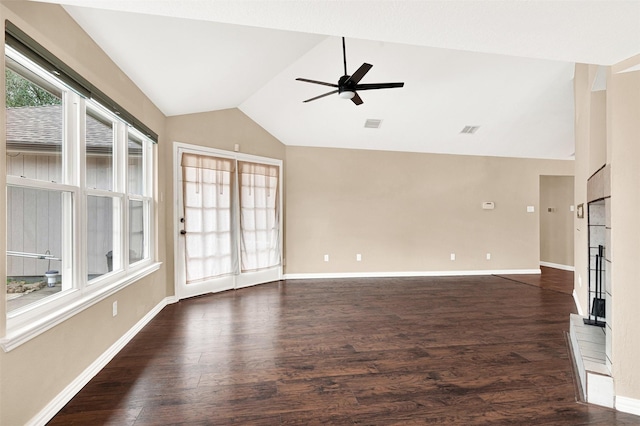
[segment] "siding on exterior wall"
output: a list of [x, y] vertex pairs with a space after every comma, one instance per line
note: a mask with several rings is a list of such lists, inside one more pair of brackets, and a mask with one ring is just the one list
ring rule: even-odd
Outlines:
[[[58, 258], [61, 254], [61, 214], [62, 210], [60, 194], [52, 191], [40, 191], [10, 186], [7, 193], [8, 219], [8, 229], [7, 240], [8, 250], [23, 252], [44, 254], [48, 251]], [[107, 253], [113, 249], [113, 220], [111, 212], [111, 200], [103, 197], [90, 197], [87, 208], [88, 218], [95, 218], [94, 229], [89, 230], [92, 237], [88, 242], [87, 250], [88, 274], [97, 275], [108, 272]], [[45, 181], [51, 181], [53, 177], [60, 176], [61, 163], [56, 156], [41, 154], [33, 155], [20, 153], [14, 156], [7, 156], [7, 175], [33, 177]], [[12, 277], [19, 276], [41, 276], [48, 268], [59, 269], [59, 262], [34, 259], [11, 256], [7, 256], [7, 275]], [[108, 165], [111, 157], [93, 156], [87, 159], [87, 179], [91, 186], [103, 187], [113, 179]], [[134, 222], [132, 232], [141, 233], [142, 224]]]
[[[7, 191], [8, 207], [8, 220], [7, 245], [9, 250], [31, 253], [44, 253], [48, 251], [55, 256], [60, 256], [61, 250], [61, 240], [60, 236], [62, 204], [60, 194], [50, 191], [21, 188], [9, 187]], [[50, 265], [49, 261], [23, 257], [7, 256], [7, 276], [28, 276], [43, 275], [48, 269]], [[53, 261], [50, 266], [55, 269], [60, 266], [59, 262]]]

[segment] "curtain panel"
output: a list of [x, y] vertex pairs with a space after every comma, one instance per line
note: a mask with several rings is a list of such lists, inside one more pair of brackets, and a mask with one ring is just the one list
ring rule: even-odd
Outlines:
[[236, 269], [234, 255], [235, 254], [232, 228], [232, 194], [233, 160], [194, 154], [183, 153], [181, 161], [183, 180], [183, 193], [186, 269], [186, 284], [198, 282], [234, 273]]
[[238, 162], [238, 168], [240, 195], [240, 262], [241, 272], [257, 271], [273, 267], [280, 264], [279, 234], [280, 230], [279, 215], [279, 167], [270, 165], [247, 162]]

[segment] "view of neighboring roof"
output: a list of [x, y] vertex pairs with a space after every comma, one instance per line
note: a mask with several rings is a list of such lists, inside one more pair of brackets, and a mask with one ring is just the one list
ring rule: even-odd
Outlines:
[[[63, 133], [63, 122], [62, 105], [10, 108], [6, 108], [7, 126], [6, 132], [7, 146], [8, 151], [26, 151], [55, 152], [60, 151]], [[88, 152], [97, 153], [111, 153], [113, 144], [113, 133], [112, 128], [109, 124], [99, 120], [87, 114], [86, 127], [86, 146]], [[130, 149], [140, 146], [130, 140], [129, 145]]]

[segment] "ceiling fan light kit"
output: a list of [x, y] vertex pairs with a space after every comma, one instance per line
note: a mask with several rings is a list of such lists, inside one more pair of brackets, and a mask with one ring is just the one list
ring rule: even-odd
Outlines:
[[351, 99], [355, 96], [355, 92], [349, 91], [344, 91], [340, 93], [339, 92], [339, 96], [344, 99]]
[[350, 99], [354, 104], [359, 105], [364, 103], [356, 91], [361, 90], [371, 90], [389, 88], [400, 88], [404, 86], [404, 82], [391, 83], [358, 84], [360, 81], [372, 67], [372, 64], [364, 63], [351, 75], [347, 75], [345, 38], [342, 37], [344, 71], [344, 75], [340, 77], [337, 84], [330, 83], [302, 78], [297, 78], [296, 80], [310, 83], [323, 85], [336, 88], [336, 89], [321, 95], [308, 99], [302, 102], [309, 102], [327, 96], [338, 93], [341, 98], [346, 99]]

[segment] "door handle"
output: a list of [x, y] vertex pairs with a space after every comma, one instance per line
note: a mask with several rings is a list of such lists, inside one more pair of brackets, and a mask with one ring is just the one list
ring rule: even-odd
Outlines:
[[182, 235], [184, 235], [188, 232], [185, 230], [181, 230], [180, 233]]

